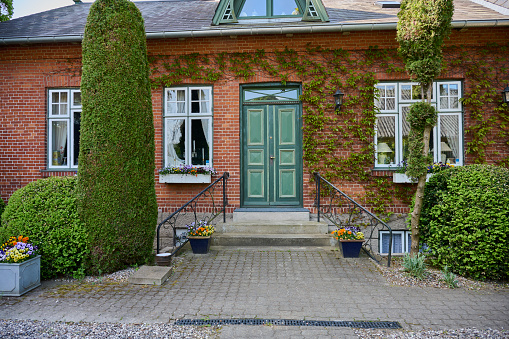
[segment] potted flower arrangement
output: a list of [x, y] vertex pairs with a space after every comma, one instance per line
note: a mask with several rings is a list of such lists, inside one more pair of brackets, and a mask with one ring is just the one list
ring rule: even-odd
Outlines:
[[[398, 164], [397, 170], [393, 173], [393, 183], [414, 183], [417, 181], [414, 181], [405, 174], [407, 169], [407, 161], [403, 161]], [[426, 181], [428, 181], [431, 176], [435, 173], [442, 171], [449, 168], [453, 167], [455, 166], [450, 164], [439, 162], [438, 163], [434, 163], [428, 167], [427, 172], [427, 176]]]
[[343, 257], [348, 258], [355, 258], [359, 257], [361, 247], [364, 240], [364, 234], [361, 232], [359, 227], [353, 226], [349, 226], [332, 231], [332, 236], [339, 241], [339, 243], [342, 249]]
[[204, 254], [208, 253], [210, 246], [210, 239], [211, 235], [215, 232], [215, 228], [211, 225], [205, 220], [199, 220], [198, 222], [194, 222], [186, 226], [188, 230], [187, 233], [187, 240], [188, 238], [192, 248], [194, 254]]
[[12, 236], [8, 241], [0, 246], [0, 295], [7, 296], [20, 296], [29, 291], [41, 285], [40, 280], [40, 255], [37, 255], [37, 247], [32, 244], [28, 243], [29, 238], [21, 236], [16, 237]]
[[183, 165], [179, 166], [168, 166], [160, 170], [159, 171], [159, 183], [211, 183], [211, 175], [216, 174], [215, 168], [204, 166], [206, 167], [194, 167], [190, 165]]

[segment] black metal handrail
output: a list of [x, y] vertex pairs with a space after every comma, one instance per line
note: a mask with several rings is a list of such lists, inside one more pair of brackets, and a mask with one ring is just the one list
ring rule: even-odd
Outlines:
[[[223, 212], [223, 222], [226, 222], [226, 206], [228, 205], [227, 188], [227, 181], [229, 177], [229, 172], [224, 172], [222, 176], [217, 179], [193, 198], [166, 218], [157, 226], [156, 253], [159, 254], [161, 249], [161, 243], [160, 232], [162, 227], [172, 228], [173, 232], [173, 243], [174, 251], [170, 254], [173, 255], [188, 241], [186, 235], [180, 236], [177, 235], [177, 228], [180, 226], [201, 220], [211, 222], [219, 215]], [[200, 202], [204, 202], [208, 204], [203, 210], [210, 210], [210, 212], [198, 217], [198, 205]], [[217, 196], [214, 194], [221, 182], [222, 184], [222, 204], [216, 204]], [[191, 217], [187, 216], [191, 213]]]
[[[386, 230], [389, 232], [389, 245], [387, 257], [387, 266], [390, 268], [392, 248], [392, 229], [387, 224], [333, 185], [333, 184], [322, 177], [316, 171], [314, 174], [316, 185], [316, 195], [315, 202], [317, 209], [318, 222], [321, 214], [337, 227], [342, 228], [350, 226], [355, 226], [360, 227], [365, 236], [365, 241], [362, 246], [365, 253], [379, 264], [385, 259], [373, 248], [378, 248], [379, 231]], [[322, 204], [321, 196], [328, 200], [326, 204]], [[377, 246], [372, 246], [375, 240]], [[326, 191], [322, 190], [322, 183]]]

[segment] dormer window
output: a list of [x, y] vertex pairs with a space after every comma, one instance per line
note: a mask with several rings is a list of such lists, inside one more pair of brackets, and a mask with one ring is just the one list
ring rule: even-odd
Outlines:
[[282, 20], [286, 18], [294, 18], [304, 21], [320, 21], [324, 22], [329, 21], [328, 16], [321, 0], [221, 0], [216, 10], [213, 20], [213, 25], [229, 23], [243, 23], [242, 20], [247, 20], [243, 22], [247, 24], [249, 19], [267, 19], [276, 18]]

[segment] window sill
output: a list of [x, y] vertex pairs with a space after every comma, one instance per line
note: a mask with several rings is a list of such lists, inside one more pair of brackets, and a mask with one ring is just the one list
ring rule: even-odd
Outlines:
[[184, 184], [195, 183], [211, 183], [211, 174], [199, 174], [195, 175], [187, 174], [166, 174], [162, 175], [159, 175], [159, 183], [177, 184], [181, 184], [186, 183]]
[[75, 169], [46, 169], [44, 170], [40, 170], [41, 173], [43, 178], [55, 176], [76, 176], [79, 170]]

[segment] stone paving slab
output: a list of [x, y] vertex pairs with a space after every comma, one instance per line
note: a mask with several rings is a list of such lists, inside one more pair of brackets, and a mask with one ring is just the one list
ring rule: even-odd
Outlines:
[[171, 273], [171, 267], [154, 266], [150, 266], [144, 265], [139, 268], [133, 275], [129, 277], [128, 282], [132, 284], [151, 285], [161, 285], [167, 280]]
[[[324, 249], [311, 250], [289, 249], [282, 250], [268, 249], [213, 249], [210, 254], [198, 255], [186, 252], [182, 261], [164, 285], [134, 285], [126, 283], [70, 284], [49, 282], [21, 297], [0, 297], [0, 319], [31, 319], [35, 320], [140, 323], [166, 323], [178, 319], [249, 318], [352, 321], [397, 321], [407, 330], [431, 329], [435, 330], [474, 327], [481, 329], [491, 328], [500, 330], [509, 329], [509, 291], [450, 289], [390, 286], [381, 275], [376, 264], [368, 259], [338, 259], [335, 251]], [[348, 328], [330, 328], [228, 325], [221, 330], [221, 338], [243, 338], [245, 333], [250, 338], [308, 338], [355, 337], [353, 330]]]

